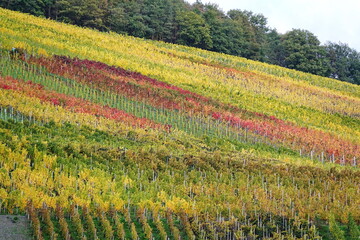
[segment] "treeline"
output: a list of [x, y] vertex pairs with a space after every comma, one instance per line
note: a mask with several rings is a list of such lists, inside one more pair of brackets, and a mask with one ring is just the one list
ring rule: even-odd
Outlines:
[[360, 84], [360, 53], [350, 47], [346, 44], [329, 42], [322, 46], [314, 34], [306, 30], [294, 29], [284, 34], [280, 34], [276, 30], [269, 27], [265, 16], [244, 10], [231, 10], [226, 13], [215, 4], [204, 4], [199, 1], [193, 4], [189, 4], [183, 0], [0, 0], [0, 6], [6, 8], [49, 18], [81, 26], [93, 28], [103, 31], [112, 31], [133, 36], [191, 46], [213, 51], [234, 55], [311, 73], [353, 83]]

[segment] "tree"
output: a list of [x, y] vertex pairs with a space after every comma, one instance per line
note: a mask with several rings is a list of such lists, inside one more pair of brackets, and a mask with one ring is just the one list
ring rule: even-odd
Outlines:
[[144, 16], [142, 12], [144, 7], [143, 2], [137, 1], [117, 0], [109, 9], [110, 14], [107, 19], [107, 22], [111, 23], [111, 30], [115, 31], [119, 33], [129, 34], [129, 35], [142, 38], [146, 36], [147, 28], [145, 21]]
[[276, 30], [275, 28], [268, 33], [266, 35], [267, 41], [266, 39], [265, 54], [265, 62], [281, 66], [285, 66], [284, 60], [285, 58], [285, 54], [283, 46], [281, 43], [281, 36]]
[[261, 15], [256, 15], [249, 11], [235, 10], [230, 10], [227, 14], [229, 18], [235, 22], [238, 27], [241, 27], [242, 31], [243, 41], [242, 48], [242, 52], [241, 56], [247, 58], [255, 60], [264, 60], [264, 48], [265, 40], [264, 36], [266, 29], [266, 18]]
[[330, 66], [330, 70], [329, 77], [344, 81], [351, 82], [351, 83], [360, 84], [360, 54], [355, 50], [350, 48], [347, 44], [341, 43], [336, 43], [328, 42], [325, 46], [326, 53], [329, 60]]
[[283, 35], [281, 44], [284, 49], [284, 66], [289, 68], [298, 70], [323, 76], [327, 75], [329, 71], [329, 67], [327, 59], [325, 57], [326, 53], [324, 48], [320, 46], [320, 42], [316, 36], [312, 33], [306, 30], [294, 29], [290, 31]]
[[38, 16], [44, 16], [46, 15], [46, 11], [49, 6], [49, 5], [53, 4], [53, 0], [9, 0], [5, 1], [0, 1], [0, 7], [2, 7], [17, 11], [28, 13]]
[[144, 23], [146, 26], [146, 32], [145, 37], [156, 40], [163, 40], [172, 41], [172, 34], [174, 30], [175, 26], [175, 10], [176, 8], [174, 3], [170, 0], [145, 0], [143, 6], [142, 10], [142, 14], [144, 17]]
[[206, 24], [204, 19], [199, 15], [194, 12], [190, 11], [182, 11], [177, 13], [176, 20], [178, 27], [178, 34], [177, 43], [185, 45], [197, 47], [205, 49], [210, 49], [213, 43], [210, 34], [210, 27]]
[[105, 22], [106, 26], [111, 30], [118, 33], [126, 33], [125, 29], [124, 27], [127, 21], [127, 13], [126, 13], [124, 8], [117, 2], [109, 2], [109, 5], [106, 13]]
[[101, 30], [108, 30], [104, 22], [106, 13], [107, 5], [107, 0], [103, 0], [99, 1], [95, 0], [60, 0], [56, 2], [56, 7], [58, 11], [57, 13], [59, 20], [70, 23], [86, 27], [95, 28]]
[[258, 60], [263, 61], [264, 61], [265, 52], [266, 44], [266, 33], [270, 30], [267, 26], [267, 18], [261, 14], [254, 14], [253, 12], [249, 11], [243, 11], [244, 15], [247, 16], [248, 20], [250, 23], [253, 29], [255, 36], [255, 41], [258, 45], [260, 51]]
[[202, 6], [203, 17], [206, 23], [210, 28], [210, 33], [213, 44], [211, 50], [224, 53], [230, 53], [228, 45], [229, 45], [230, 40], [230, 36], [227, 36], [224, 29], [225, 17], [223, 13], [217, 9], [217, 6], [213, 4], [207, 4], [204, 6]]

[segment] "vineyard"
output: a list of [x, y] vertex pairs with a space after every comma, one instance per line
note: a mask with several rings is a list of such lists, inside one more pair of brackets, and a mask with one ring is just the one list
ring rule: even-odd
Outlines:
[[0, 8], [0, 214], [20, 214], [29, 217], [33, 239], [175, 239], [225, 239], [360, 239], [360, 86], [232, 56], [181, 46], [81, 28], [6, 10]]

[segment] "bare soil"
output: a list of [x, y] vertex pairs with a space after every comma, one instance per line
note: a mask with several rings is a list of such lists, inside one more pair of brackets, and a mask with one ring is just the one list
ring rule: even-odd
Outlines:
[[14, 215], [0, 215], [0, 240], [30, 240], [32, 239], [30, 235], [30, 224], [26, 216]]

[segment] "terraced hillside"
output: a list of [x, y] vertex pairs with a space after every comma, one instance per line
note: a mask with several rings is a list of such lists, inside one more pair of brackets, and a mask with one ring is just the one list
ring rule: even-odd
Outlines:
[[2, 9], [0, 9], [0, 207], [3, 214], [26, 214], [30, 217], [34, 239], [321, 239], [336, 239], [340, 236], [355, 240], [359, 233], [360, 209], [360, 86], [350, 84], [231, 56], [196, 49], [85, 29]]

